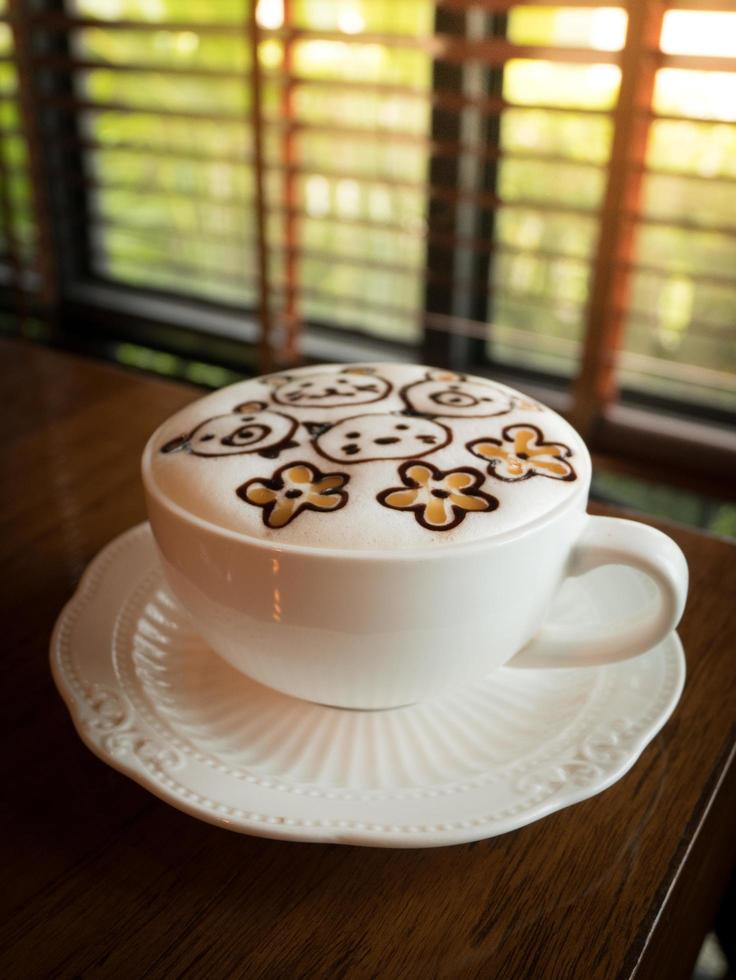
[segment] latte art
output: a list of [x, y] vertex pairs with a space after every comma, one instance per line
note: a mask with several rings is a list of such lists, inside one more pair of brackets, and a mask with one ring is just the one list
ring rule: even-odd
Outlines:
[[[270, 455], [273, 448], [287, 444], [297, 428], [297, 422], [283, 414], [262, 410], [266, 407], [261, 401], [236, 407], [235, 412], [203, 420], [189, 433], [174, 438], [160, 448], [163, 453], [186, 451], [198, 456], [220, 456], [250, 452], [257, 452]], [[240, 414], [244, 410], [248, 414]]]
[[451, 441], [452, 435], [448, 428], [435, 420], [422, 417], [406, 417], [394, 414], [373, 414], [347, 418], [328, 428], [315, 439], [315, 447], [320, 454], [333, 461], [352, 464], [390, 459], [403, 459], [423, 456], [441, 449]]
[[513, 530], [539, 517], [587, 484], [590, 468], [588, 453], [574, 430], [556, 414], [510, 388], [482, 378], [409, 365], [377, 364], [304, 368], [237, 383], [188, 406], [162, 426], [147, 448], [154, 480], [167, 497], [193, 515], [233, 531], [287, 544], [356, 549], [410, 548], [482, 538]]
[[451, 417], [474, 417], [479, 418], [503, 415], [509, 412], [511, 407], [511, 398], [492, 384], [481, 380], [469, 380], [447, 372], [436, 371], [427, 373], [425, 378], [403, 388], [401, 394], [409, 409], [418, 413]]
[[385, 379], [374, 375], [373, 370], [359, 367], [352, 368], [347, 367], [338, 371], [318, 372], [306, 376], [299, 374], [292, 375], [288, 374], [274, 376], [269, 380], [273, 390], [273, 399], [276, 404], [299, 408], [319, 407], [325, 408], [355, 406], [381, 400], [389, 393], [391, 386]]

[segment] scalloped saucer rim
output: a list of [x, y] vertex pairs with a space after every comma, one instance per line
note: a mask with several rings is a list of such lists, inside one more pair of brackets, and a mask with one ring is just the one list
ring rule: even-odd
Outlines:
[[[329, 786], [320, 790], [257, 773], [238, 777], [239, 806], [232, 806], [232, 792], [224, 793], [225, 783], [237, 770], [225, 765], [212, 765], [206, 754], [181, 752], [181, 738], [168, 743], [131, 704], [112, 665], [113, 636], [122, 613], [142, 579], [156, 564], [150, 527], [144, 522], [122, 533], [101, 550], [86, 569], [75, 592], [58, 616], [51, 640], [50, 660], [53, 677], [82, 742], [101, 760], [131, 778], [165, 802], [203, 821], [239, 832], [276, 839], [386, 847], [434, 847], [482, 840], [519, 828], [566, 807], [599, 794], [623, 777], [670, 717], [679, 700], [685, 682], [685, 659], [680, 639], [675, 632], [643, 656], [607, 667], [549, 671], [516, 671], [502, 667], [503, 674], [525, 675], [530, 686], [542, 675], [605, 677], [614, 691], [628, 674], [633, 683], [637, 669], [646, 682], [647, 665], [660, 667], [658, 699], [642, 724], [612, 719], [602, 735], [591, 729], [594, 749], [586, 755], [575, 744], [537, 766], [507, 765], [475, 779], [462, 772], [456, 787], [411, 787], [402, 792], [351, 794]], [[513, 773], [518, 783], [535, 790], [531, 797], [488, 813], [499, 774]], [[85, 665], [106, 671], [106, 684], [82, 678], [77, 661], [86, 654]], [[431, 813], [452, 795], [454, 819], [439, 818]], [[335, 819], [349, 802], [357, 805], [363, 819]], [[419, 707], [431, 714], [460, 693]], [[312, 705], [308, 708], [341, 715], [363, 714]], [[393, 718], [410, 708], [366, 714]], [[202, 783], [201, 771], [205, 770], [208, 797], [193, 787]], [[293, 703], [295, 699], [261, 688], [270, 697]], [[398, 810], [414, 818], [407, 823], [397, 821]], [[81, 625], [84, 643], [73, 632]], [[232, 670], [216, 657], [217, 668]]]

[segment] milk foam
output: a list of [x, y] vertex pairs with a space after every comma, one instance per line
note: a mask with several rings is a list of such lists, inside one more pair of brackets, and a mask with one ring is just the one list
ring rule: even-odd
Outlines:
[[357, 550], [402, 549], [469, 541], [511, 531], [539, 517], [588, 484], [591, 462], [582, 440], [565, 420], [517, 391], [486, 379], [412, 365], [370, 364], [302, 368], [234, 384], [202, 398], [174, 415], [157, 431], [146, 449], [155, 483], [164, 494], [187, 511], [214, 524], [270, 542]]

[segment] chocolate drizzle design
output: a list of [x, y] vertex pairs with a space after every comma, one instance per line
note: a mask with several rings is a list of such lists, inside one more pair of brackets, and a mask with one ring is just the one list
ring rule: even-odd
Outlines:
[[372, 414], [349, 417], [338, 422], [317, 435], [313, 444], [318, 453], [331, 461], [347, 464], [354, 464], [399, 458], [403, 459], [428, 455], [448, 445], [452, 440], [452, 433], [446, 425], [421, 416], [404, 416], [400, 414]]
[[265, 380], [273, 389], [273, 401], [277, 404], [294, 408], [326, 408], [355, 406], [379, 401], [387, 397], [392, 389], [391, 383], [376, 374], [373, 368], [356, 367], [343, 369], [338, 372], [320, 372], [308, 375], [274, 375]]
[[[543, 431], [537, 425], [489, 423], [492, 434], [464, 443], [465, 449], [488, 466], [485, 473], [471, 465], [444, 470], [422, 459], [451, 445], [463, 419], [490, 419], [516, 410], [544, 413], [544, 406], [489, 382], [446, 371], [427, 370], [418, 380], [401, 386], [388, 410], [356, 414], [321, 417], [321, 411], [380, 402], [394, 391], [393, 384], [368, 365], [292, 374], [277, 374], [259, 380], [271, 389], [271, 407], [266, 401], [244, 401], [230, 413], [211, 417], [160, 447], [161, 454], [180, 452], [203, 458], [256, 454], [273, 460], [286, 450], [308, 445], [321, 457], [342, 467], [404, 459], [396, 471], [402, 485], [379, 490], [374, 497], [383, 508], [411, 513], [420, 526], [431, 531], [447, 531], [458, 526], [469, 513], [491, 513], [501, 506], [497, 498], [482, 488], [487, 475], [509, 484], [539, 476], [566, 482], [577, 480], [569, 445], [545, 440]], [[283, 464], [269, 476], [257, 476], [237, 486], [234, 493], [247, 504], [261, 509], [264, 526], [276, 530], [286, 527], [305, 511], [328, 514], [346, 507], [349, 495], [345, 488], [351, 478], [344, 472], [325, 472], [312, 463], [300, 460]], [[289, 405], [296, 416], [282, 412], [282, 405]], [[315, 413], [298, 417], [303, 408]]]
[[422, 463], [411, 460], [398, 467], [398, 475], [404, 486], [381, 491], [377, 496], [378, 502], [389, 509], [413, 512], [416, 521], [427, 530], [446, 531], [455, 527], [463, 521], [469, 512], [491, 512], [499, 507], [499, 499], [479, 489], [484, 481], [484, 475], [475, 468], [460, 468], [442, 471], [430, 463]]
[[255, 478], [244, 483], [236, 489], [237, 495], [248, 503], [262, 508], [263, 523], [269, 528], [278, 529], [286, 526], [304, 511], [331, 512], [344, 507], [348, 501], [348, 493], [343, 489], [349, 480], [349, 475], [340, 473], [324, 473], [307, 462], [296, 462], [279, 467], [269, 479]]
[[442, 417], [475, 418], [491, 417], [509, 413], [512, 408], [511, 399], [507, 394], [489, 382], [477, 381], [468, 381], [466, 376], [444, 371], [428, 371], [425, 378], [401, 388], [400, 394], [409, 410], [417, 415]]
[[[564, 444], [544, 441], [543, 432], [536, 426], [529, 424], [517, 424], [504, 427], [501, 440], [489, 437], [474, 440], [466, 444], [466, 448], [476, 456], [488, 462], [488, 473], [505, 482], [514, 482], [540, 476], [558, 480], [572, 481], [577, 478], [574, 468], [567, 458], [573, 455], [571, 449]], [[509, 443], [510, 447], [503, 446], [504, 442]]]
[[299, 445], [291, 439], [298, 426], [296, 420], [282, 413], [265, 410], [265, 402], [246, 402], [236, 407], [233, 413], [212, 417], [199, 424], [189, 434], [179, 436], [167, 442], [160, 451], [165, 454], [184, 451], [196, 456], [207, 457], [216, 457], [250, 453], [256, 453], [268, 458], [276, 458], [282, 450]]

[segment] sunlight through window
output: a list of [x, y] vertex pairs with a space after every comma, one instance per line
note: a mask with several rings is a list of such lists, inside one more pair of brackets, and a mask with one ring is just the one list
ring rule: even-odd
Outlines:
[[736, 56], [736, 13], [708, 12], [672, 10], [665, 12], [660, 44], [661, 50], [668, 54], [694, 54], [714, 56], [732, 57]]
[[284, 11], [283, 0], [259, 0], [256, 12], [256, 18], [259, 25], [264, 29], [273, 30], [280, 28], [284, 22]]
[[361, 13], [357, 10], [353, 8], [347, 8], [340, 11], [338, 15], [338, 26], [340, 31], [349, 34], [356, 34], [362, 31], [365, 26], [365, 22]]
[[624, 45], [627, 27], [627, 15], [625, 11], [617, 8], [603, 8], [595, 11], [593, 15], [590, 42], [592, 48], [603, 51], [611, 51], [620, 50]]

